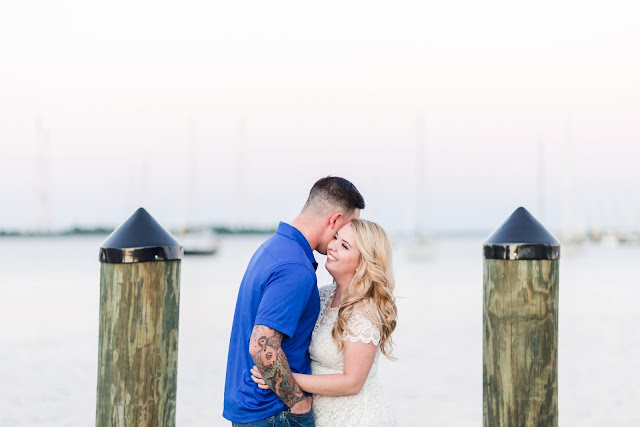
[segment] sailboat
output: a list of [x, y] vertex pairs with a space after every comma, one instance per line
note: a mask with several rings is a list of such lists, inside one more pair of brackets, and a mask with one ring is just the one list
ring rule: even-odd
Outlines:
[[199, 231], [189, 230], [183, 233], [179, 234], [178, 240], [183, 244], [183, 250], [185, 255], [213, 255], [217, 253], [219, 249], [219, 239], [216, 233], [210, 229], [203, 229]]
[[561, 236], [561, 241], [566, 252], [583, 244], [586, 240], [586, 235], [583, 228], [577, 220], [574, 215], [573, 180], [573, 166], [571, 124], [570, 117], [565, 121], [565, 141], [564, 164], [563, 173], [564, 171], [564, 186], [563, 209], [563, 222]]
[[196, 145], [195, 122], [192, 118], [189, 123], [190, 147], [189, 161], [188, 170], [189, 178], [187, 190], [187, 199], [184, 216], [184, 224], [181, 230], [178, 234], [178, 240], [182, 243], [183, 249], [185, 255], [213, 255], [218, 252], [220, 243], [217, 235], [211, 228], [206, 228], [195, 230], [187, 227], [188, 218], [193, 204], [197, 165], [196, 158]]

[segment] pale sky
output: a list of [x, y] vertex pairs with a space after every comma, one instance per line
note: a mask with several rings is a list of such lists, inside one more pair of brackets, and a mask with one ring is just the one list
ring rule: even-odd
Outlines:
[[[525, 206], [552, 230], [568, 222], [581, 226], [640, 228], [640, 29], [635, 2], [542, 1], [363, 2], [59, 1], [26, 1], [1, 3], [0, 9], [0, 229], [105, 225], [116, 226], [142, 205], [167, 228], [189, 223], [275, 225], [279, 219], [289, 221], [298, 213], [314, 180], [328, 174], [344, 176], [357, 184], [368, 204], [363, 216], [378, 221], [391, 230], [406, 231], [418, 225], [428, 230], [494, 230], [517, 206]], [[424, 171], [417, 169], [417, 117], [425, 117]], [[425, 187], [417, 209], [417, 180], [422, 173]]]

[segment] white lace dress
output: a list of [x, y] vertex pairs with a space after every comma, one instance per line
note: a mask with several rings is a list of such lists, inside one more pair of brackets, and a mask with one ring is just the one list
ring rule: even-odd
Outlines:
[[[380, 426], [396, 426], [397, 422], [386, 398], [382, 387], [377, 378], [378, 363], [381, 352], [378, 346], [371, 369], [362, 389], [357, 395], [349, 396], [330, 396], [314, 395], [312, 407], [317, 427]], [[311, 340], [309, 350], [311, 358], [311, 370], [313, 375], [342, 373], [344, 362], [342, 351], [338, 352], [336, 344], [332, 337], [332, 331], [339, 309], [330, 307], [336, 286], [329, 285], [320, 288], [321, 310]], [[362, 311], [354, 310], [347, 323], [349, 333], [344, 336], [352, 342], [362, 341], [366, 343], [373, 342], [377, 347], [380, 339], [379, 330], [366, 316]]]

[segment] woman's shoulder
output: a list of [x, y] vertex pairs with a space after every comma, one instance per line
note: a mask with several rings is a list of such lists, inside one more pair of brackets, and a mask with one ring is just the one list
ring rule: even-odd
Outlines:
[[330, 295], [334, 292], [336, 288], [336, 284], [329, 284], [319, 288], [319, 292], [321, 299], [323, 296], [326, 297]]
[[333, 284], [329, 284], [329, 285], [322, 286], [319, 290], [320, 300], [322, 304], [325, 304], [331, 297], [335, 291], [337, 285]]
[[376, 346], [380, 343], [380, 317], [374, 302], [366, 300], [356, 305], [350, 315], [347, 321], [348, 332], [344, 335], [352, 341], [362, 341], [366, 343], [373, 341]]
[[364, 299], [355, 305], [352, 315], [355, 315], [360, 317], [364, 317], [368, 319], [374, 323], [378, 323], [380, 319], [380, 315], [377, 307], [375, 303], [372, 299]]

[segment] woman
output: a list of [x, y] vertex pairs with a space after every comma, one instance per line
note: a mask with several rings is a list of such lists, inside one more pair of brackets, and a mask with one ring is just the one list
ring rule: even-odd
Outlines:
[[[310, 349], [312, 375], [293, 374], [296, 381], [303, 390], [314, 394], [312, 408], [317, 427], [342, 426], [389, 426], [397, 424], [377, 377], [378, 360], [380, 353], [391, 359], [391, 335], [396, 326], [397, 311], [393, 294], [394, 284], [391, 262], [391, 247], [387, 234], [380, 226], [370, 221], [354, 219], [340, 230], [328, 246], [326, 268], [334, 279], [334, 284], [320, 288], [321, 310], [311, 338]], [[256, 368], [252, 370], [252, 379], [263, 389], [268, 389]]]

